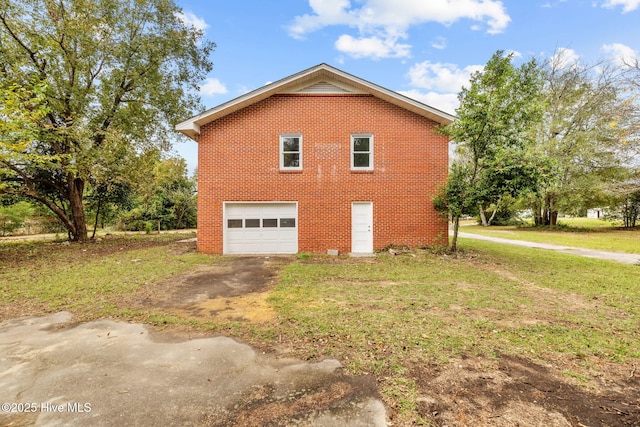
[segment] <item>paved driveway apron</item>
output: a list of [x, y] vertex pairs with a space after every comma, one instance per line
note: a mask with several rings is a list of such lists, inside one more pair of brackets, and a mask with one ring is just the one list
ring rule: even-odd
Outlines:
[[6, 321], [0, 324], [0, 425], [73, 426], [256, 426], [260, 425], [345, 426], [386, 426], [385, 407], [379, 398], [374, 377], [352, 377], [342, 374], [339, 361], [332, 360], [310, 363], [264, 354], [249, 346], [225, 337], [187, 339], [151, 331], [143, 325], [105, 320], [71, 325], [72, 314], [62, 312], [50, 316]]

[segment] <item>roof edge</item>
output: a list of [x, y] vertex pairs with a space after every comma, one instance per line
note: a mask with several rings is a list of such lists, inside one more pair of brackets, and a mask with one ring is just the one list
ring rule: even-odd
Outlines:
[[411, 98], [368, 81], [333, 67], [324, 62], [313, 67], [304, 70], [249, 92], [205, 111], [175, 125], [175, 130], [184, 134], [190, 138], [196, 140], [200, 133], [200, 126], [232, 113], [274, 95], [285, 91], [290, 87], [298, 85], [306, 80], [311, 80], [320, 76], [328, 76], [343, 80], [347, 83], [372, 95], [428, 118], [442, 125], [450, 124], [456, 117]]

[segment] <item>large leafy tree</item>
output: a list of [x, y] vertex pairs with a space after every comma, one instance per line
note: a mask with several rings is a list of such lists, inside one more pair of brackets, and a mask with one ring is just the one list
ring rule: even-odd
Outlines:
[[555, 225], [559, 211], [573, 213], [579, 210], [603, 203], [603, 189], [620, 179], [637, 146], [638, 124], [634, 116], [637, 106], [621, 84], [620, 68], [601, 64], [590, 66], [568, 61], [561, 52], [548, 63], [544, 93], [547, 108], [536, 135], [536, 152], [540, 156], [548, 159], [551, 166], [539, 187], [538, 196], [530, 199], [536, 225]]
[[168, 149], [173, 134], [172, 125], [198, 108], [197, 85], [212, 67], [208, 57], [214, 44], [204, 40], [202, 32], [184, 22], [180, 8], [171, 0], [0, 0], [0, 87], [9, 93], [4, 97], [13, 100], [10, 113], [0, 112], [15, 118], [13, 128], [1, 132], [0, 173], [0, 192], [23, 195], [46, 205], [65, 226], [72, 240], [83, 241], [88, 238], [83, 200], [85, 189], [92, 181], [99, 182], [117, 163], [103, 160], [124, 147], [134, 153], [142, 153], [153, 147], [161, 150]]
[[516, 68], [512, 63], [513, 56], [498, 50], [490, 59], [483, 71], [473, 74], [469, 88], [464, 88], [459, 95], [460, 104], [455, 121], [443, 130], [457, 144], [458, 156], [447, 184], [437, 201], [440, 210], [447, 206], [454, 225], [454, 234], [451, 245], [452, 250], [457, 250], [457, 237], [460, 217], [465, 214], [472, 214], [492, 203], [497, 204], [508, 190], [509, 186], [494, 187], [495, 183], [508, 174], [512, 182], [523, 182], [517, 175], [526, 172], [529, 178], [531, 168], [519, 166], [525, 156], [515, 154], [527, 152], [533, 140], [532, 128], [541, 118], [542, 106], [540, 95], [543, 80], [540, 68], [534, 59]]

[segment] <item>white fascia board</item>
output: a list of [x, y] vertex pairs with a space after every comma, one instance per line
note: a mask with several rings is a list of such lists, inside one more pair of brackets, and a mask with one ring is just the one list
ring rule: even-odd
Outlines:
[[401, 94], [342, 71], [331, 67], [333, 72], [345, 79], [349, 79], [352, 83], [358, 83], [366, 88], [366, 91], [386, 101], [400, 106], [404, 108], [431, 119], [443, 125], [450, 124], [456, 117]]

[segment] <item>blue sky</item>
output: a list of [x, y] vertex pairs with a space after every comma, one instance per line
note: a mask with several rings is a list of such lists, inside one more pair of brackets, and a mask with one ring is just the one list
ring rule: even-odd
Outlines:
[[[215, 67], [201, 87], [202, 101], [206, 108], [213, 107], [262, 86], [323, 62], [367, 80], [453, 114], [457, 105], [457, 95], [461, 87], [468, 84], [470, 73], [480, 69], [497, 50], [513, 52], [519, 62], [532, 58], [549, 59], [560, 53], [566, 61], [579, 61], [591, 64], [602, 60], [621, 61], [640, 57], [640, 0], [292, 0], [177, 0], [184, 12], [185, 21], [205, 31], [206, 38], [218, 44], [211, 58]], [[183, 138], [175, 147], [177, 153], [186, 158], [191, 170], [196, 166], [197, 143]]]

